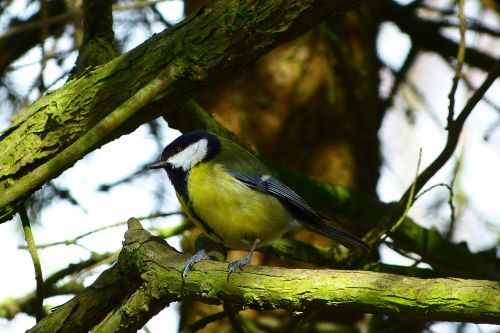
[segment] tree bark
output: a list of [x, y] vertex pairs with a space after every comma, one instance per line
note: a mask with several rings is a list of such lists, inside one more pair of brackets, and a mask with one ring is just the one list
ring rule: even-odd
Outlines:
[[229, 304], [238, 308], [248, 307], [256, 310], [283, 309], [290, 311], [309, 311], [317, 309], [353, 309], [365, 312], [402, 316], [409, 320], [461, 321], [500, 324], [500, 284], [496, 281], [458, 279], [454, 278], [428, 279], [413, 278], [392, 274], [361, 271], [316, 270], [247, 266], [242, 272], [234, 273], [227, 282], [227, 264], [210, 261], [197, 263], [183, 284], [180, 272], [188, 256], [177, 252], [161, 239], [153, 236], [143, 229], [137, 219], [129, 219], [129, 228], [125, 235], [125, 242], [117, 264], [107, 271], [92, 285], [73, 299], [58, 308], [28, 332], [56, 331], [61, 332], [87, 331], [98, 323], [95, 332], [132, 332], [139, 328], [160, 310], [172, 302], [187, 298], [210, 304]]
[[351, 0], [267, 1], [256, 6], [254, 1], [225, 0], [211, 3], [177, 26], [155, 36], [131, 51], [69, 82], [59, 89], [44, 96], [18, 118], [11, 127], [3, 131], [0, 138], [0, 221], [5, 221], [15, 213], [17, 205], [47, 181], [56, 177], [89, 152], [120, 135], [131, 131], [141, 124], [157, 117], [167, 110], [156, 108], [145, 108], [155, 102], [155, 106], [166, 105], [170, 108], [190, 98], [195, 92], [221, 82], [228, 74], [246, 65], [276, 46], [296, 37], [327, 17], [355, 6], [359, 2]]

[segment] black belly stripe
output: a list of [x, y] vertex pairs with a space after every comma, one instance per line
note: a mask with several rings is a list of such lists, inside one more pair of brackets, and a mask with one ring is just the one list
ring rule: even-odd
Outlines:
[[191, 216], [199, 222], [204, 230], [203, 231], [209, 236], [216, 239], [218, 241], [222, 243], [224, 243], [223, 238], [218, 235], [199, 215], [195, 212], [191, 204], [189, 202], [188, 207]]
[[188, 178], [189, 174], [181, 169], [170, 168], [166, 168], [167, 173], [170, 180], [175, 190], [183, 199], [186, 204], [189, 204], [188, 185], [187, 187]]
[[213, 238], [222, 243], [223, 243], [223, 238], [218, 235], [194, 210], [192, 206], [192, 202], [190, 200], [188, 190], [188, 182], [189, 172], [186, 172], [181, 169], [167, 168], [166, 170], [175, 190], [181, 197], [184, 201], [185, 205], [188, 207], [190, 215], [199, 222], [207, 235]]

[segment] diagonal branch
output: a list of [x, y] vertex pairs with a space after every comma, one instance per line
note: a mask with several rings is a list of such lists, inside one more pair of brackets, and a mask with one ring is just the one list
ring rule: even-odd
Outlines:
[[[59, 174], [91, 151], [121, 135], [132, 131], [140, 125], [153, 119], [191, 97], [197, 91], [222, 81], [226, 77], [273, 48], [298, 36], [331, 15], [344, 11], [358, 4], [356, 0], [332, 0], [262, 1], [257, 7], [253, 0], [225, 0], [211, 2], [182, 23], [155, 36], [131, 51], [69, 82], [59, 89], [44, 96], [0, 136], [0, 222], [9, 219], [22, 199]], [[156, 102], [155, 107], [146, 108]]]
[[423, 187], [447, 162], [453, 154], [457, 146], [461, 132], [466, 120], [477, 104], [483, 97], [486, 92], [500, 75], [500, 57], [491, 69], [480, 87], [473, 94], [455, 120], [448, 116], [448, 132], [446, 144], [440, 153], [427, 168], [422, 171], [396, 204], [387, 213], [381, 220], [376, 227], [371, 230], [365, 238], [368, 244], [373, 244], [379, 240], [382, 235], [389, 231], [404, 213], [408, 202], [413, 203], [413, 193], [418, 193]]

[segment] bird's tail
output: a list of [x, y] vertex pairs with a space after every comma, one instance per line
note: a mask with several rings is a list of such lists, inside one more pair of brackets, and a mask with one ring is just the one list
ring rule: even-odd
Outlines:
[[311, 228], [314, 231], [324, 235], [348, 247], [357, 247], [361, 248], [367, 252], [371, 252], [369, 247], [364, 241], [353, 235], [348, 232], [342, 230], [324, 223], [316, 223], [314, 224], [307, 224], [307, 227]]

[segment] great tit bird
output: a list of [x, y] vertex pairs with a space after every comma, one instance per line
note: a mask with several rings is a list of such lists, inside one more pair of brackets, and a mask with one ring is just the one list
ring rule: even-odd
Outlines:
[[[249, 250], [249, 254], [242, 259], [231, 262], [228, 268], [228, 278], [234, 270], [250, 263], [255, 248], [270, 243], [275, 240], [281, 238], [283, 234], [301, 225], [313, 231], [327, 236], [343, 244], [359, 247], [369, 251], [367, 244], [349, 233], [326, 224], [318, 213], [313, 210], [307, 202], [286, 185], [276, 178], [268, 168], [252, 154], [234, 142], [205, 131], [192, 131], [179, 136], [165, 148], [159, 161], [149, 167], [154, 169], [161, 168], [165, 169], [169, 178], [175, 189], [177, 197], [187, 217], [211, 239], [233, 249]], [[201, 250], [188, 260], [182, 272], [183, 279], [191, 267], [200, 260], [209, 259], [205, 251]]]

